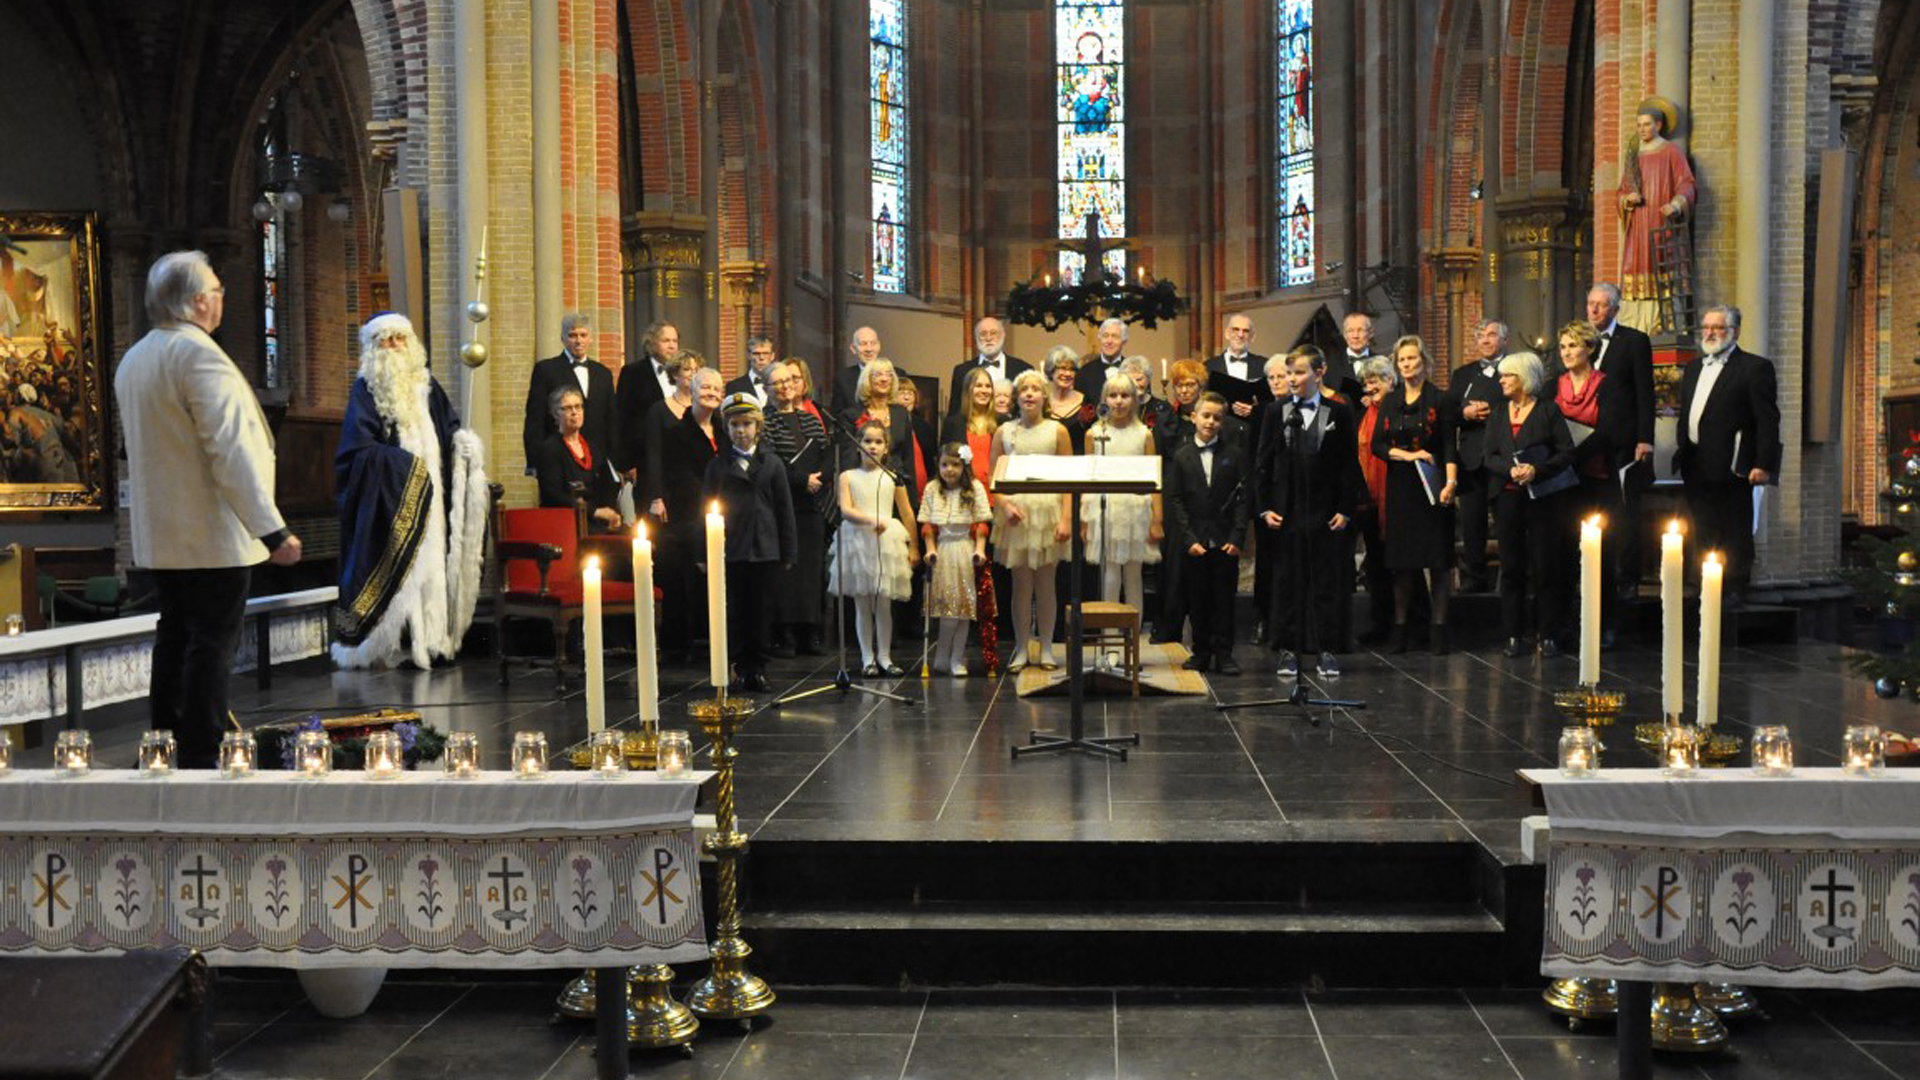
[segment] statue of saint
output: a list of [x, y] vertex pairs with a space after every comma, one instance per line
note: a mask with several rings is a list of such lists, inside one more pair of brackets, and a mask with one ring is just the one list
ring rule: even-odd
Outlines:
[[1621, 284], [1624, 303], [1621, 319], [1631, 326], [1650, 331], [1658, 329], [1685, 329], [1670, 324], [1674, 300], [1691, 294], [1691, 251], [1683, 229], [1673, 238], [1679, 246], [1677, 265], [1682, 268], [1681, 280], [1665, 284], [1654, 277], [1656, 230], [1683, 223], [1697, 200], [1696, 180], [1683, 151], [1665, 137], [1677, 123], [1677, 109], [1663, 98], [1649, 98], [1637, 109], [1635, 137], [1623, 166], [1618, 196], [1624, 231]]

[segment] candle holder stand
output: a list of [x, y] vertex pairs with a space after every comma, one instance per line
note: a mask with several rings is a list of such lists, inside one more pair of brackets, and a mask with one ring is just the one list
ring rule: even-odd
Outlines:
[[[1550, 1011], [1567, 1018], [1570, 1030], [1577, 1030], [1587, 1021], [1614, 1017], [1617, 1010], [1617, 987], [1612, 979], [1563, 978], [1552, 981], [1542, 993], [1543, 1002]], [[1563, 714], [1569, 726], [1605, 727], [1614, 724], [1625, 703], [1625, 694], [1620, 691], [1601, 690], [1597, 684], [1581, 684], [1576, 687], [1555, 691], [1554, 704]]]
[[[1746, 741], [1738, 735], [1711, 729], [1702, 730], [1699, 746], [1702, 766], [1726, 766], [1741, 753]], [[1647, 722], [1636, 724], [1634, 730], [1635, 741], [1652, 756], [1658, 757], [1662, 746], [1662, 733], [1667, 727], [1682, 726], [1678, 718], [1670, 718], [1661, 722]]]
[[1699, 983], [1694, 985], [1694, 998], [1701, 1006], [1710, 1010], [1724, 1020], [1754, 1018], [1763, 1020], [1768, 1018], [1751, 992], [1738, 985], [1726, 983]]
[[1567, 1018], [1569, 1030], [1578, 1031], [1588, 1021], [1612, 1018], [1617, 1013], [1617, 984], [1611, 979], [1563, 978], [1552, 981], [1542, 993], [1542, 999], [1549, 1011]]
[[1566, 717], [1568, 724], [1583, 724], [1590, 727], [1611, 726], [1615, 721], [1625, 704], [1625, 695], [1622, 691], [1601, 690], [1597, 684], [1583, 684], [1572, 688], [1556, 691], [1554, 695], [1554, 704]]
[[657, 722], [644, 720], [640, 729], [626, 734], [623, 739], [622, 749], [628, 768], [636, 770], [652, 770], [656, 768], [659, 737]]
[[1693, 984], [1660, 982], [1654, 984], [1652, 994], [1651, 1039], [1653, 1048], [1668, 1051], [1703, 1053], [1722, 1049], [1728, 1043], [1728, 1030], [1718, 1014], [1695, 999]]
[[674, 1000], [670, 992], [674, 971], [667, 965], [656, 964], [633, 967], [628, 972], [628, 1034], [631, 1045], [641, 1048], [659, 1048], [686, 1045], [698, 1031], [699, 1020], [688, 1007]]
[[715, 699], [690, 703], [689, 711], [712, 741], [712, 762], [717, 771], [716, 828], [702, 846], [716, 861], [718, 923], [710, 951], [712, 966], [709, 974], [693, 986], [686, 1003], [699, 1018], [749, 1021], [772, 1007], [776, 995], [766, 982], [747, 971], [746, 960], [752, 951], [740, 935], [739, 862], [746, 852], [749, 837], [737, 830], [734, 803], [734, 763], [739, 751], [731, 743], [734, 728], [751, 713], [751, 701], [727, 697], [724, 693]]

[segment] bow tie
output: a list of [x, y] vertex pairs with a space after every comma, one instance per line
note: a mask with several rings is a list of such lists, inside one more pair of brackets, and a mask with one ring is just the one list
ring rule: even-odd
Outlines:
[[997, 366], [1001, 359], [1000, 357], [989, 358], [984, 356], [978, 357], [978, 364], [983, 367], [988, 366]]
[[1600, 334], [1601, 341], [1610, 341], [1613, 335], [1613, 331], [1607, 331]]
[[1218, 444], [1216, 439], [1215, 441], [1203, 444], [1196, 444], [1197, 451], [1201, 453], [1210, 453], [1216, 450]]
[[1729, 356], [1729, 352], [1722, 352], [1717, 354], [1710, 354], [1702, 358], [1703, 364], [1711, 366], [1717, 366], [1725, 363]]
[[584, 367], [588, 362], [588, 358], [573, 358], [569, 353], [569, 363], [571, 367]]
[[1314, 411], [1317, 406], [1317, 400], [1296, 400], [1294, 403], [1295, 407], [1304, 411]]

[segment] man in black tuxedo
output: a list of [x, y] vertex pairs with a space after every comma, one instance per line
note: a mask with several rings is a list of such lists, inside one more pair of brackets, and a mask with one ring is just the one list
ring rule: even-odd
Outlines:
[[947, 415], [952, 416], [962, 413], [962, 397], [965, 381], [975, 368], [986, 368], [997, 382], [1010, 384], [1015, 377], [1031, 368], [1030, 363], [1004, 352], [1006, 333], [1001, 320], [988, 315], [977, 322], [973, 331], [976, 348], [975, 356], [954, 365], [951, 375]]
[[1375, 331], [1372, 317], [1363, 311], [1351, 311], [1342, 319], [1342, 335], [1346, 348], [1342, 353], [1327, 358], [1327, 372], [1322, 385], [1327, 389], [1333, 391], [1350, 403], [1358, 401], [1364, 390], [1357, 372], [1360, 364], [1374, 355], [1373, 344]]
[[[1616, 285], [1603, 282], [1593, 285], [1586, 298], [1587, 320], [1600, 332], [1600, 346], [1592, 364], [1618, 386], [1629, 418], [1634, 462], [1645, 462], [1635, 472], [1650, 471], [1654, 444], [1655, 405], [1651, 343], [1646, 333], [1618, 322], [1622, 294]], [[1630, 482], [1623, 493], [1622, 520], [1626, 527], [1616, 530], [1615, 561], [1617, 589], [1624, 596], [1631, 597], [1637, 590], [1641, 572], [1640, 554], [1642, 539], [1640, 504], [1644, 485]]]
[[1775, 369], [1771, 361], [1737, 348], [1741, 312], [1736, 307], [1717, 305], [1706, 309], [1701, 318], [1700, 341], [1704, 354], [1688, 365], [1682, 376], [1679, 434], [1674, 463], [1683, 481], [1697, 552], [1718, 550], [1725, 555], [1728, 606], [1734, 606], [1750, 579], [1753, 556], [1753, 488], [1777, 482], [1782, 455]]
[[1127, 324], [1118, 318], [1108, 318], [1100, 324], [1097, 333], [1097, 348], [1095, 352], [1082, 358], [1075, 379], [1076, 389], [1086, 395], [1088, 400], [1097, 404], [1103, 399], [1105, 383], [1113, 376], [1121, 373], [1121, 366], [1124, 360], [1124, 347], [1128, 337]]
[[644, 357], [640, 362], [623, 367], [619, 381], [617, 396], [621, 438], [615, 459], [615, 465], [631, 478], [637, 476], [643, 480], [647, 474], [645, 466], [646, 417], [652, 406], [674, 392], [673, 379], [664, 363], [680, 352], [677, 328], [672, 323], [654, 322], [643, 331], [642, 340]]
[[1446, 397], [1457, 418], [1458, 504], [1463, 557], [1461, 592], [1486, 592], [1492, 585], [1488, 569], [1487, 548], [1491, 477], [1485, 466], [1487, 424], [1496, 406], [1504, 401], [1498, 381], [1498, 364], [1507, 352], [1509, 327], [1496, 319], [1483, 319], [1476, 332], [1475, 346], [1480, 358], [1454, 369]]
[[563, 317], [561, 328], [564, 348], [561, 354], [538, 361], [531, 370], [523, 428], [523, 452], [528, 476], [532, 474], [542, 443], [557, 430], [549, 406], [550, 394], [565, 386], [577, 386], [585, 398], [585, 416], [582, 431], [591, 446], [601, 453], [614, 453], [623, 430], [616, 407], [615, 379], [611, 370], [588, 356], [593, 331], [588, 316], [571, 312]]
[[[858, 381], [867, 366], [882, 356], [881, 342], [877, 332], [871, 326], [862, 326], [855, 330], [848, 346], [854, 361], [834, 372], [831, 407], [836, 413], [861, 403], [856, 401]], [[896, 378], [901, 380], [908, 376], [902, 365], [895, 361]]]
[[743, 393], [753, 395], [764, 410], [769, 409], [773, 400], [770, 378], [776, 360], [774, 345], [769, 338], [762, 336], [751, 336], [747, 340], [748, 370], [725, 385], [724, 392], [730, 399], [734, 394]]
[[1194, 436], [1175, 450], [1166, 466], [1163, 493], [1169, 549], [1182, 553], [1181, 586], [1186, 598], [1186, 615], [1193, 628], [1193, 655], [1183, 666], [1187, 669], [1237, 676], [1241, 671], [1233, 659], [1233, 607], [1238, 577], [1239, 542], [1248, 528], [1251, 501], [1247, 455], [1239, 445], [1221, 436], [1227, 405], [1221, 395], [1205, 391], [1193, 407]]
[[1275, 396], [1267, 385], [1267, 356], [1249, 352], [1254, 333], [1251, 317], [1236, 313], [1226, 318], [1223, 331], [1224, 343], [1223, 351], [1208, 358], [1204, 363], [1209, 375], [1220, 373], [1255, 384], [1255, 402], [1238, 401], [1230, 403], [1228, 414], [1257, 427], [1257, 415]]
[[1319, 653], [1318, 673], [1325, 678], [1340, 675], [1337, 654], [1345, 650], [1343, 607], [1353, 574], [1349, 527], [1355, 509], [1357, 469], [1356, 423], [1350, 406], [1324, 395], [1313, 358], [1299, 350], [1282, 360], [1289, 394], [1265, 406], [1255, 469], [1255, 505], [1261, 523], [1260, 544], [1273, 542], [1277, 553], [1268, 640], [1277, 655], [1279, 676], [1290, 678], [1298, 675], [1298, 654]]

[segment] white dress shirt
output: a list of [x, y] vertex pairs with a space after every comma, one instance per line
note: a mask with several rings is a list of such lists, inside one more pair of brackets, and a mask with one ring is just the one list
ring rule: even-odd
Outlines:
[[1238, 354], [1230, 353], [1223, 353], [1224, 367], [1227, 374], [1244, 381], [1251, 381], [1255, 376], [1251, 371], [1247, 353], [1242, 352]]
[[584, 357], [576, 357], [569, 352], [563, 352], [569, 361], [571, 371], [579, 385], [583, 397], [590, 397], [590, 385], [589, 370], [586, 366], [588, 359]]
[[1702, 358], [1702, 368], [1697, 381], [1688, 419], [1689, 442], [1699, 445], [1699, 424], [1711, 392], [1724, 368], [1731, 351], [1731, 347], [1719, 353]]
[[1606, 327], [1599, 329], [1599, 345], [1593, 364], [1596, 370], [1603, 370], [1604, 360], [1609, 349], [1613, 335], [1616, 331], [1618, 326], [1617, 319], [1609, 322]]
[[662, 391], [663, 398], [672, 397], [676, 391], [675, 383], [667, 368], [650, 355], [647, 360], [651, 367], [651, 371]]
[[1197, 436], [1193, 439], [1195, 446], [1203, 452], [1198, 455], [1202, 464], [1204, 477], [1208, 485], [1211, 485], [1214, 468], [1214, 460], [1217, 455], [1218, 437], [1210, 442], [1203, 442]]

